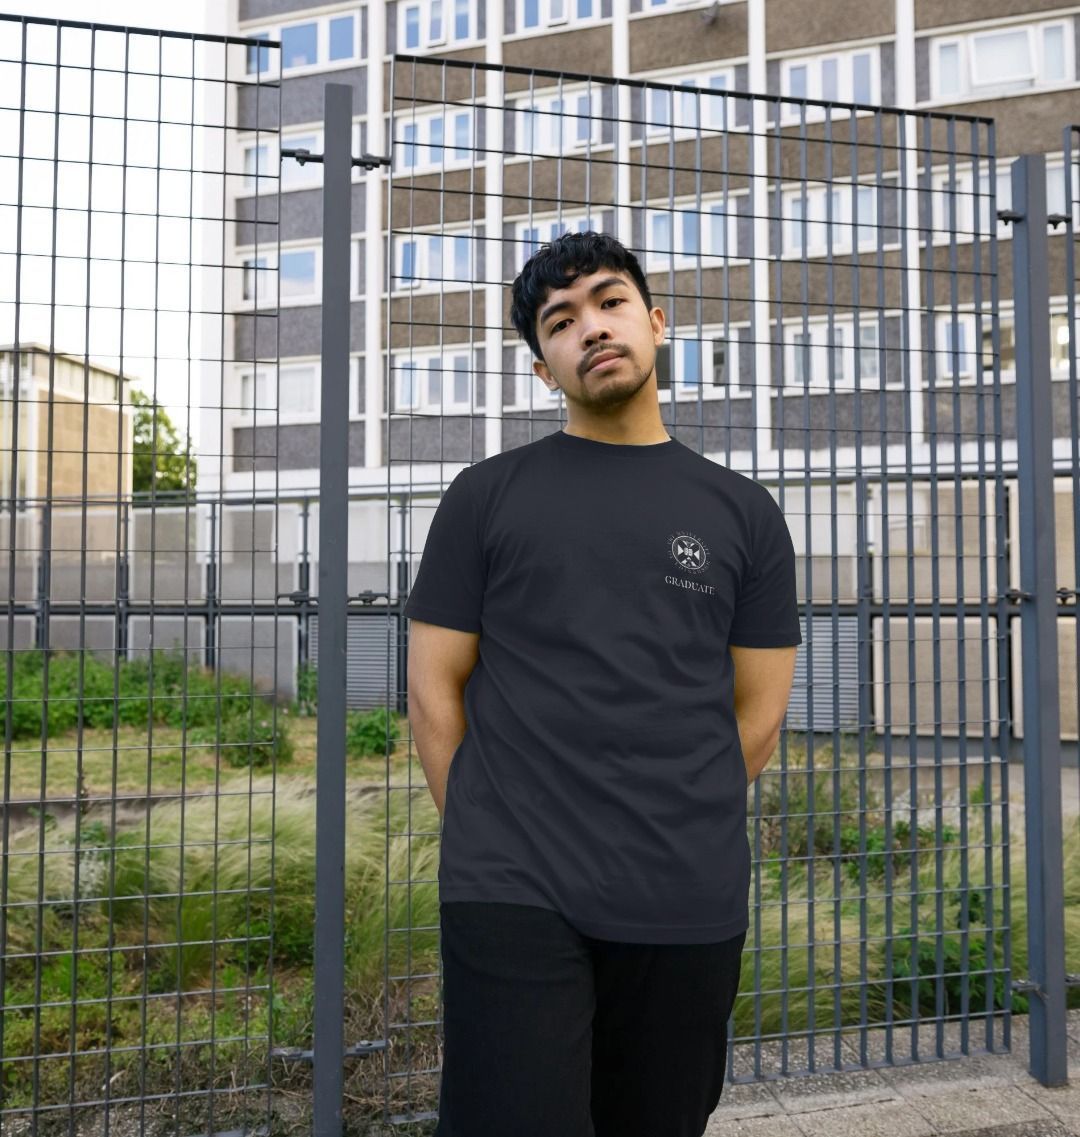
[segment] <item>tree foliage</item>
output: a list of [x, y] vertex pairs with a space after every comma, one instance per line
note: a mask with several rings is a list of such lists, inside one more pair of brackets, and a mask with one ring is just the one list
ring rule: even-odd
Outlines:
[[133, 463], [133, 488], [136, 493], [188, 491], [193, 493], [196, 483], [196, 462], [189, 439], [183, 440], [168, 414], [148, 396], [134, 388], [130, 396], [134, 410]]

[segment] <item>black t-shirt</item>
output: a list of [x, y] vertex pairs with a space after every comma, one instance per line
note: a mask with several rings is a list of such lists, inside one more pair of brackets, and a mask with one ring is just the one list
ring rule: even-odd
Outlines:
[[676, 441], [644, 445], [604, 443], [559, 431], [465, 467], [451, 482], [436, 511], [405, 613], [409, 618], [480, 634], [479, 658], [464, 691], [467, 728], [450, 766], [441, 835], [439, 900], [502, 901], [552, 908], [586, 936], [627, 942], [702, 943], [732, 938], [748, 927], [750, 852], [746, 829], [747, 780], [733, 704], [733, 663], [727, 646], [771, 647], [801, 644], [792, 542], [782, 513], [767, 488]]

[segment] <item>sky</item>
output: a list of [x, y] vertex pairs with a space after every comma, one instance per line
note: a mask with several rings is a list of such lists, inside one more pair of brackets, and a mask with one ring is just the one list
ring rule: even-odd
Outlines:
[[[197, 443], [199, 414], [194, 406], [188, 415], [189, 384], [198, 370], [186, 360], [200, 351], [190, 347], [188, 307], [202, 307], [203, 279], [187, 263], [199, 260], [200, 229], [186, 218], [199, 210], [202, 190], [180, 171], [157, 179], [154, 170], [131, 169], [161, 151], [191, 152], [190, 106], [193, 85], [177, 81], [171, 93], [161, 86], [161, 117], [179, 124], [158, 129], [156, 121], [137, 122], [142, 110], [153, 120], [156, 80], [131, 78], [129, 88], [126, 264], [120, 262], [124, 101], [122, 77], [108, 73], [109, 66], [123, 66], [123, 36], [98, 37], [95, 63], [100, 70], [94, 96], [92, 186], [90, 172], [89, 70], [89, 33], [65, 33], [59, 95], [54, 59], [55, 31], [29, 25], [27, 57], [42, 62], [26, 69], [26, 116], [24, 124], [21, 252], [16, 273], [21, 77], [21, 24], [0, 19], [0, 344], [15, 340], [15, 287], [19, 287], [19, 341], [49, 343], [81, 357], [88, 347], [91, 360], [118, 367], [123, 326], [124, 370], [136, 385], [157, 399]], [[195, 32], [222, 31], [226, 4], [220, 0], [190, 0], [182, 4], [128, 0], [25, 0], [7, 13], [96, 23]], [[177, 213], [180, 219], [155, 226], [153, 218], [135, 219], [134, 214]], [[123, 325], [120, 319], [120, 282], [124, 284]], [[153, 266], [155, 243], [159, 260], [179, 264]], [[141, 68], [134, 58], [128, 62], [133, 73]], [[200, 402], [196, 385], [190, 402]]]

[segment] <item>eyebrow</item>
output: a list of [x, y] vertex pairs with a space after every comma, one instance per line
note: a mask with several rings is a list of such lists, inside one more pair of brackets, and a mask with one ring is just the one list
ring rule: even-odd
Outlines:
[[[626, 282], [622, 278], [615, 276], [609, 276], [594, 284], [589, 290], [587, 295], [592, 296], [613, 285], [621, 285], [626, 286]], [[562, 300], [546, 307], [540, 313], [539, 322], [541, 327], [549, 317], [557, 312], [573, 306], [572, 300]]]

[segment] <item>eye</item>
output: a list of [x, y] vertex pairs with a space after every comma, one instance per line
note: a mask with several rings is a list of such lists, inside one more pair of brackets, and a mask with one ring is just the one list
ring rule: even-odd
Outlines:
[[[613, 302], [619, 304], [626, 302], [625, 298], [612, 296], [606, 299], [602, 305]], [[549, 334], [553, 335], [558, 332], [565, 320], [561, 320], [551, 327]]]

